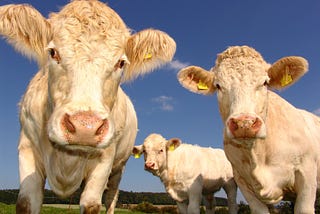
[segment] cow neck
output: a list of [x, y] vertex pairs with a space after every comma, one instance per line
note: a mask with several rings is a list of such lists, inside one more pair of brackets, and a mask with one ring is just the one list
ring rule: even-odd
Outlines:
[[161, 167], [161, 170], [159, 167], [159, 177], [162, 183], [167, 187], [169, 184], [170, 178], [167, 176], [169, 176], [168, 171], [168, 151], [166, 151], [166, 157], [165, 166]]

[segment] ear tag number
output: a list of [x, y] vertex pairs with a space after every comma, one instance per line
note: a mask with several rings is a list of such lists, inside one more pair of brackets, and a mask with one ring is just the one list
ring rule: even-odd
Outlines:
[[208, 90], [209, 89], [207, 85], [203, 82], [200, 80], [199, 81], [197, 85], [198, 89], [201, 90]]

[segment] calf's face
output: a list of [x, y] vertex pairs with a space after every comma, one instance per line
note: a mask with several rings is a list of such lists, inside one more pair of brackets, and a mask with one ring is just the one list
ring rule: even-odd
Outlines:
[[236, 46], [229, 48], [218, 56], [215, 66], [208, 72], [199, 67], [191, 66], [181, 70], [178, 75], [178, 79], [183, 86], [193, 92], [208, 95], [217, 92], [220, 113], [225, 125], [225, 131], [226, 137], [237, 143], [249, 143], [258, 138], [264, 139], [267, 133], [265, 121], [267, 116], [268, 108], [268, 87], [279, 89], [290, 85], [301, 77], [307, 70], [308, 65], [306, 60], [300, 57], [286, 57], [281, 59], [271, 66], [265, 62], [261, 55], [252, 48], [245, 46], [240, 47]]
[[135, 157], [140, 157], [141, 153], [142, 155], [143, 153], [145, 162], [144, 167], [145, 170], [150, 172], [154, 175], [156, 176], [160, 176], [161, 172], [163, 172], [167, 167], [168, 156], [168, 152], [172, 151], [178, 147], [181, 143], [181, 140], [177, 138], [173, 138], [169, 140], [167, 140], [159, 134], [153, 134], [155, 133], [151, 134], [145, 139], [143, 144], [138, 146], [134, 146], [132, 153]]

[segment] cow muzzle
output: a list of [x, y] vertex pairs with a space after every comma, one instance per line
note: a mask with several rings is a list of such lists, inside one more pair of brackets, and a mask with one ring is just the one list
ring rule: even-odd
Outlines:
[[95, 147], [99, 145], [103, 141], [109, 130], [109, 123], [107, 119], [102, 119], [96, 114], [92, 111], [81, 111], [71, 115], [65, 113], [61, 119], [60, 126], [63, 133], [64, 137], [69, 145], [78, 145], [91, 146]]
[[227, 127], [227, 133], [229, 138], [240, 140], [248, 140], [258, 138], [265, 138], [266, 135], [264, 122], [263, 122], [261, 118], [257, 116], [248, 114], [239, 114], [241, 115], [233, 116], [229, 117], [229, 118], [226, 123]]

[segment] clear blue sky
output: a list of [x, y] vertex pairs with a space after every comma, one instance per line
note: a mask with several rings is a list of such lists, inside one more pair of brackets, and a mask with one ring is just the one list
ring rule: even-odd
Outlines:
[[[219, 114], [215, 95], [207, 97], [190, 93], [181, 87], [176, 79], [176, 75], [179, 69], [187, 65], [198, 65], [207, 69], [211, 68], [217, 55], [229, 46], [238, 45], [248, 45], [253, 47], [261, 53], [269, 64], [284, 56], [297, 55], [305, 57], [309, 62], [309, 71], [297, 84], [278, 93], [296, 106], [319, 114], [320, 110], [320, 1], [316, 0], [271, 0], [267, 1], [245, 0], [240, 1], [234, 0], [217, 1], [209, 0], [198, 1], [194, 0], [183, 1], [165, 0], [159, 1], [133, 0], [111, 0], [107, 3], [122, 17], [128, 27], [136, 31], [148, 28], [155, 28], [166, 32], [174, 38], [177, 44], [177, 50], [173, 63], [154, 72], [122, 86], [134, 103], [138, 118], [139, 128], [136, 144], [141, 144], [146, 136], [154, 131], [168, 138], [179, 137], [186, 143], [222, 148], [222, 124]], [[4, 40], [0, 39], [0, 140], [0, 188], [19, 188], [17, 147], [19, 135], [18, 103], [26, 88], [29, 81], [37, 71], [37, 65], [14, 51]], [[163, 192], [164, 189], [158, 178], [143, 170], [143, 158], [137, 159], [130, 157], [119, 189], [130, 191], [142, 191]], [[45, 17], [51, 12], [57, 12], [61, 6], [66, 4], [68, 0], [45, 1], [27, 0], [1, 0], [0, 5], [12, 3], [29, 3], [39, 10]]]

